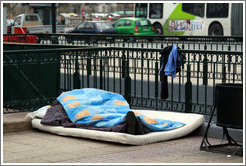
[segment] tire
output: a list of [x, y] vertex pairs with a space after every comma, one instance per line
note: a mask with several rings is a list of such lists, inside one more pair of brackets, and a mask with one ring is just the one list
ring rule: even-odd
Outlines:
[[154, 26], [154, 30], [156, 35], [163, 35], [163, 27], [159, 24], [155, 24]]
[[209, 35], [212, 36], [223, 35], [223, 29], [220, 24], [212, 24], [209, 29]]

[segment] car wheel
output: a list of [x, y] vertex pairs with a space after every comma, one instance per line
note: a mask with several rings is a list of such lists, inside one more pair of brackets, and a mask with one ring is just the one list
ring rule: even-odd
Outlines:
[[163, 35], [163, 28], [160, 24], [156, 24], [155, 26], [154, 24], [154, 30], [156, 35]]
[[221, 25], [217, 24], [212, 24], [210, 28], [209, 29], [209, 35], [213, 36], [218, 35], [223, 35], [223, 27], [222, 29]]

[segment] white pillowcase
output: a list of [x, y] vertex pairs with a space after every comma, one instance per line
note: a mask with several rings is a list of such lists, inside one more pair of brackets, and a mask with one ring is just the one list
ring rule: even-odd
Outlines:
[[28, 113], [25, 117], [25, 119], [29, 119], [40, 118], [42, 119], [46, 113], [48, 108], [52, 107], [49, 105], [45, 105], [47, 106], [44, 106], [33, 112]]

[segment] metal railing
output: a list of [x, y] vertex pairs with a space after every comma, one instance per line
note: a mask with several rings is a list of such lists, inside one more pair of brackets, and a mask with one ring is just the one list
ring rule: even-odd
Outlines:
[[118, 47], [141, 48], [163, 48], [169, 45], [175, 44], [182, 49], [193, 50], [201, 50], [234, 51], [243, 51], [243, 37], [239, 36], [238, 37], [234, 36], [235, 37], [229, 36], [142, 36], [120, 35], [105, 35], [99, 34], [101, 35], [69, 34], [22, 34], [20, 35], [16, 34], [14, 35], [4, 35], [4, 42], [30, 43], [49, 44], [71, 45], [86, 46], [97, 46]]
[[[160, 78], [160, 49], [136, 48], [110, 47], [91, 47], [89, 48], [70, 48], [48, 49], [4, 51], [3, 58], [4, 88], [4, 98], [3, 103], [5, 108], [9, 108], [28, 110], [34, 110], [43, 105], [51, 103], [61, 92], [79, 88], [98, 88], [122, 94], [133, 108], [138, 107], [159, 110], [169, 110], [183, 112], [193, 112], [203, 114], [211, 114], [214, 100], [215, 85], [218, 83], [243, 83], [243, 53], [234, 51], [218, 51], [196, 50], [179, 50], [179, 52], [185, 54], [186, 58], [186, 62], [179, 73], [177, 73], [176, 78], [168, 77], [168, 86], [169, 96], [165, 100], [160, 98], [161, 85]], [[13, 88], [13, 85], [19, 83], [17, 87]], [[22, 87], [23, 84], [26, 88]]]

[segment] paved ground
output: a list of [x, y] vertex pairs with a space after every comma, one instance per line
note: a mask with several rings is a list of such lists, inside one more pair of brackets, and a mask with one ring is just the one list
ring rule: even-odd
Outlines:
[[[60, 136], [34, 129], [33, 130], [30, 124], [30, 120], [24, 120], [26, 113], [12, 113], [3, 115], [3, 139], [2, 143], [3, 149], [3, 163], [73, 163], [81, 163], [79, 164], [88, 163], [243, 163], [243, 157], [225, 154], [202, 151], [199, 149], [201, 144], [204, 127], [201, 127], [191, 134], [185, 137], [179, 139], [151, 144], [143, 146], [138, 146], [124, 145], [115, 143], [93, 140], [80, 138]], [[214, 145], [219, 143], [220, 139], [209, 138], [209, 142]], [[237, 135], [235, 132], [233, 135]]]
[[[60, 136], [37, 130], [27, 130], [27, 131], [7, 133], [3, 135], [3, 162], [6, 163], [243, 163], [243, 157], [237, 156], [229, 156], [225, 154], [203, 151], [199, 150], [202, 138], [202, 136], [190, 135], [180, 139], [140, 146], [132, 146], [86, 139], [70, 137]], [[219, 140], [211, 139], [210, 141], [220, 142]]]

